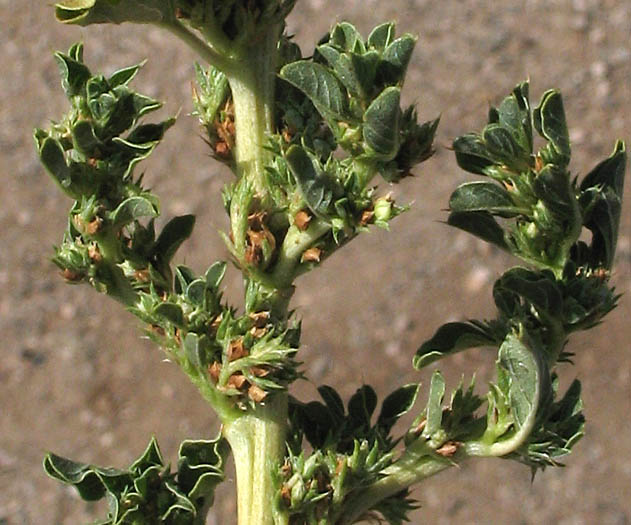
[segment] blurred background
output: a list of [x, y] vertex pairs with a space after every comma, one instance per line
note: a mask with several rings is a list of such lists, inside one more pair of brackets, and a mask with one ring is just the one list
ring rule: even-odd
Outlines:
[[[89, 288], [66, 286], [51, 261], [52, 245], [61, 241], [70, 201], [60, 193], [37, 162], [31, 130], [61, 116], [67, 108], [52, 54], [78, 40], [85, 41], [85, 60], [94, 71], [108, 72], [149, 58], [134, 84], [139, 91], [165, 101], [164, 115], [179, 113], [178, 122], [144, 168], [148, 182], [162, 198], [164, 217], [195, 212], [197, 228], [177, 259], [199, 271], [227, 255], [217, 232], [227, 226], [219, 191], [230, 176], [212, 161], [200, 134], [190, 99], [193, 56], [186, 47], [158, 29], [134, 26], [77, 28], [55, 24], [50, 2], [0, 0], [2, 67], [0, 78], [0, 341], [0, 525], [87, 523], [104, 514], [103, 505], [85, 505], [74, 492], [45, 477], [40, 463], [47, 450], [82, 461], [124, 467], [142, 452], [151, 435], [156, 435], [165, 456], [174, 460], [182, 439], [214, 437], [218, 422], [184, 375], [163, 360], [159, 350], [141, 337], [134, 318]], [[434, 157], [394, 190], [399, 202], [413, 202], [412, 209], [392, 223], [392, 231], [364, 234], [315, 272], [300, 279], [294, 303], [304, 327], [302, 359], [310, 380], [297, 383], [293, 391], [302, 400], [314, 396], [316, 384], [332, 384], [347, 398], [363, 383], [373, 384], [381, 397], [402, 383], [428, 380], [432, 371], [414, 372], [410, 361], [417, 347], [444, 321], [494, 316], [491, 289], [494, 279], [517, 261], [443, 224], [449, 195], [459, 183], [472, 179], [458, 168], [448, 148], [454, 136], [483, 127], [489, 103], [497, 104], [520, 81], [530, 78], [533, 104], [550, 86], [562, 89], [573, 146], [572, 172], [580, 177], [611, 152], [616, 138], [631, 139], [631, 3], [627, 0], [508, 0], [501, 2], [470, 0], [346, 0], [300, 0], [287, 26], [306, 54], [334, 22], [347, 19], [366, 33], [381, 21], [397, 20], [400, 30], [420, 35], [404, 91], [407, 102], [416, 102], [423, 121], [442, 115]], [[584, 385], [586, 436], [568, 459], [566, 469], [549, 469], [532, 480], [527, 467], [497, 459], [477, 460], [428, 480], [413, 493], [423, 507], [413, 515], [412, 523], [575, 524], [631, 524], [631, 219], [628, 183], [613, 281], [624, 298], [602, 326], [570, 339], [576, 365], [559, 369], [565, 386], [577, 375]], [[476, 372], [481, 389], [493, 370], [493, 355], [482, 350], [459, 355], [440, 364], [452, 385]], [[207, 523], [234, 524], [233, 476], [230, 472]], [[227, 296], [238, 304], [241, 283], [236, 269], [229, 270]]]

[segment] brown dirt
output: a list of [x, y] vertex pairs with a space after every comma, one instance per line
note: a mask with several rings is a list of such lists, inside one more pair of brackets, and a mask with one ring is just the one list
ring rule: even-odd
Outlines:
[[[53, 243], [60, 242], [69, 201], [58, 192], [35, 159], [30, 129], [62, 114], [66, 105], [50, 53], [78, 39], [86, 40], [86, 58], [94, 68], [108, 71], [150, 57], [135, 85], [168, 103], [166, 112], [181, 111], [179, 122], [145, 168], [151, 184], [162, 197], [165, 217], [192, 211], [199, 217], [196, 232], [179, 257], [199, 271], [214, 259], [227, 257], [216, 231], [226, 225], [218, 190], [227, 177], [209, 158], [192, 117], [190, 99], [191, 53], [159, 30], [131, 27], [65, 28], [53, 22], [49, 2], [0, 0], [2, 71], [0, 78], [0, 150], [4, 182], [0, 189], [0, 331], [3, 340], [0, 367], [0, 524], [73, 524], [93, 520], [103, 507], [83, 504], [73, 492], [46, 478], [40, 464], [46, 449], [84, 461], [125, 466], [138, 454], [154, 433], [167, 457], [173, 458], [181, 439], [214, 436], [218, 423], [188, 381], [138, 334], [133, 318], [87, 288], [66, 286], [49, 260]], [[504, 2], [403, 0], [301, 1], [289, 24], [306, 50], [337, 19], [350, 19], [364, 31], [382, 20], [398, 19], [401, 29], [421, 35], [405, 92], [426, 119], [442, 114], [436, 156], [396, 190], [401, 200], [415, 202], [411, 211], [395, 221], [392, 233], [376, 232], [360, 238], [316, 272], [301, 279], [294, 303], [304, 320], [304, 349], [301, 355], [312, 382], [295, 385], [298, 396], [314, 395], [313, 384], [330, 383], [348, 396], [363, 382], [372, 383], [382, 395], [403, 382], [427, 380], [430, 372], [414, 373], [409, 362], [416, 347], [446, 320], [493, 315], [490, 288], [494, 279], [515, 261], [440, 223], [450, 192], [468, 177], [458, 169], [447, 147], [455, 135], [483, 126], [488, 102], [496, 102], [518, 82], [530, 76], [534, 100], [549, 86], [562, 89], [574, 144], [573, 171], [580, 175], [610, 152], [616, 137], [631, 139], [631, 4], [626, 0], [508, 0]], [[562, 367], [567, 381], [577, 375], [583, 380], [588, 432], [563, 469], [548, 470], [531, 482], [527, 468], [501, 460], [480, 460], [427, 481], [415, 494], [423, 508], [413, 516], [413, 523], [627, 524], [631, 522], [631, 367], [629, 295], [601, 328], [573, 337], [570, 349], [576, 353], [576, 367]], [[631, 292], [631, 184], [627, 184], [626, 200], [615, 277], [619, 292]], [[441, 365], [452, 382], [478, 369], [480, 383], [488, 375], [493, 359], [482, 351], [461, 355]], [[213, 524], [234, 524], [231, 474], [208, 521]], [[230, 296], [236, 298], [240, 279], [234, 270], [229, 276]]]

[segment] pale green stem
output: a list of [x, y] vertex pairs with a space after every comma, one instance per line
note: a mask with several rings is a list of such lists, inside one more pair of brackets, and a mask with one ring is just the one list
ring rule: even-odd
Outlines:
[[211, 44], [205, 42], [180, 22], [176, 20], [166, 23], [160, 25], [169, 31], [183, 41], [205, 61], [224, 72], [227, 73], [235, 67], [236, 63], [228, 58], [223, 54], [213, 48]]
[[307, 230], [302, 231], [294, 225], [290, 226], [280, 249], [277, 262], [275, 266], [272, 278], [278, 287], [283, 288], [291, 284], [296, 276], [297, 267], [304, 251], [311, 247], [317, 240], [331, 230], [331, 225], [322, 220], [318, 219], [310, 224]]
[[238, 493], [238, 525], [274, 525], [273, 503], [276, 491], [273, 475], [274, 469], [278, 467], [285, 451], [286, 426], [288, 405], [287, 393], [274, 394], [269, 401], [246, 412], [232, 421], [224, 422], [223, 434], [230, 444], [235, 462]]
[[334, 521], [335, 525], [349, 525], [356, 522], [364, 514], [372, 508], [379, 502], [404, 490], [411, 486], [456, 464], [453, 460], [429, 456], [420, 457], [412, 452], [406, 451], [402, 457], [384, 471], [384, 477], [349, 499], [344, 508], [344, 513]]
[[274, 132], [274, 95], [276, 76], [276, 60], [279, 28], [272, 27], [240, 53], [241, 59], [234, 71], [226, 71], [231, 89], [235, 114], [236, 144], [235, 157], [238, 177], [246, 177], [260, 200], [264, 201], [267, 193], [265, 181], [265, 162], [269, 154], [264, 148], [269, 136]]

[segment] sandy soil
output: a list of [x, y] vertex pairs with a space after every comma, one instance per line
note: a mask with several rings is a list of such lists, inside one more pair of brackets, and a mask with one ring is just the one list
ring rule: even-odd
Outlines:
[[[226, 225], [218, 190], [228, 176], [210, 161], [198, 133], [189, 98], [192, 55], [158, 30], [129, 27], [66, 28], [54, 23], [49, 2], [0, 0], [2, 71], [0, 78], [0, 150], [3, 183], [0, 187], [0, 525], [73, 524], [94, 520], [103, 507], [84, 505], [73, 492], [46, 478], [40, 464], [46, 449], [84, 461], [124, 466], [140, 453], [152, 433], [157, 436], [166, 457], [174, 457], [181, 439], [214, 436], [218, 423], [193, 388], [138, 332], [133, 318], [87, 288], [66, 286], [49, 260], [53, 243], [60, 242], [69, 201], [58, 192], [36, 160], [30, 131], [66, 110], [51, 52], [84, 38], [87, 60], [94, 68], [107, 71], [150, 58], [136, 84], [142, 90], [168, 102], [165, 111], [182, 115], [146, 169], [151, 186], [163, 197], [164, 214], [197, 213], [198, 229], [179, 257], [198, 271], [213, 260], [227, 257], [216, 231]], [[351, 1], [301, 0], [289, 26], [305, 49], [337, 19], [350, 19], [365, 32], [381, 20], [398, 19], [401, 29], [421, 35], [405, 92], [426, 119], [442, 114], [437, 155], [413, 178], [395, 190], [401, 200], [415, 202], [411, 211], [395, 221], [392, 233], [377, 232], [361, 237], [317, 272], [301, 279], [294, 303], [304, 320], [303, 359], [311, 381], [295, 385], [297, 396], [312, 396], [315, 384], [334, 384], [348, 397], [362, 382], [373, 383], [382, 395], [403, 382], [427, 380], [430, 372], [415, 373], [409, 363], [416, 347], [446, 320], [493, 315], [490, 291], [494, 279], [515, 261], [441, 224], [449, 193], [468, 177], [458, 169], [447, 147], [455, 135], [483, 126], [488, 102], [496, 102], [518, 82], [529, 77], [534, 100], [549, 86], [562, 89], [574, 145], [573, 171], [580, 176], [610, 152], [616, 137], [631, 139], [631, 4], [626, 0], [509, 0], [502, 2], [471, 0], [432, 2], [427, 0]], [[414, 493], [423, 507], [413, 516], [413, 523], [631, 524], [631, 333], [629, 292], [631, 288], [631, 193], [628, 186], [615, 277], [618, 291], [628, 293], [604, 326], [571, 339], [577, 366], [561, 369], [566, 382], [577, 375], [583, 380], [588, 432], [564, 469], [548, 470], [531, 483], [528, 469], [502, 460], [480, 460], [428, 481]], [[477, 369], [482, 382], [492, 368], [492, 357], [480, 350], [440, 364], [452, 382]], [[231, 474], [209, 518], [211, 524], [234, 524]], [[239, 277], [234, 271], [229, 275], [230, 298], [239, 296]]]

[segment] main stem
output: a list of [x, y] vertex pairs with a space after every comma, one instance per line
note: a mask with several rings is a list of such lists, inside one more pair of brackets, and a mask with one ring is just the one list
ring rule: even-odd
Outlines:
[[[253, 191], [253, 195], [233, 200], [231, 212], [231, 226], [235, 242], [243, 243], [248, 215], [254, 211], [265, 211], [269, 204], [265, 172], [267, 152], [265, 146], [269, 136], [274, 130], [274, 90], [276, 78], [276, 58], [280, 26], [269, 26], [258, 32], [239, 52], [238, 67], [225, 72], [231, 87], [235, 116], [236, 147], [234, 152], [238, 179]], [[239, 525], [270, 525], [274, 523], [273, 502], [276, 488], [273, 477], [274, 469], [280, 465], [284, 456], [287, 427], [288, 397], [285, 392], [271, 394], [264, 402], [246, 410], [235, 418], [224, 421], [223, 432], [232, 449], [236, 470]], [[275, 312], [277, 317], [286, 318], [288, 305], [284, 303], [279, 307], [284, 312]], [[258, 280], [254, 272], [246, 277], [251, 280]], [[242, 245], [235, 248], [238, 253], [243, 249]]]
[[238, 525], [270, 525], [274, 523], [273, 503], [275, 495], [275, 486], [273, 478], [273, 471], [284, 456], [285, 448], [287, 412], [287, 394], [276, 394], [265, 404], [247, 412], [233, 421], [224, 424], [223, 433], [231, 447], [235, 462], [238, 497]]

